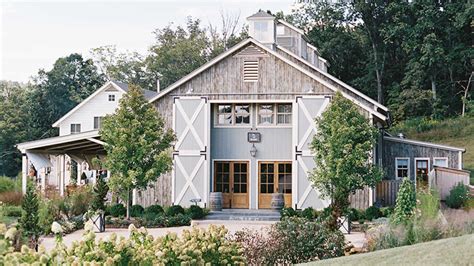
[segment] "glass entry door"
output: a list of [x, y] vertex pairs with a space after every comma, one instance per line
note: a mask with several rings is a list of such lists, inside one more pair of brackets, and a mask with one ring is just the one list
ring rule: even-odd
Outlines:
[[214, 192], [223, 192], [223, 208], [248, 208], [249, 204], [248, 189], [248, 179], [249, 171], [248, 162], [228, 162], [221, 161], [215, 162], [214, 173], [215, 171], [214, 186]]
[[429, 164], [428, 160], [424, 159], [416, 159], [416, 175], [417, 187], [420, 188], [427, 188], [428, 186], [428, 180]]
[[292, 162], [259, 162], [259, 186], [258, 207], [263, 209], [271, 207], [271, 199], [273, 193], [283, 193], [286, 207], [292, 207]]

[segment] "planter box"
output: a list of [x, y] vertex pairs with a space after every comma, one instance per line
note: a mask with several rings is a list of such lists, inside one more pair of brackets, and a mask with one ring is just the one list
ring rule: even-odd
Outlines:
[[105, 230], [105, 214], [102, 213], [102, 214], [93, 215], [90, 219], [94, 225], [94, 232], [104, 232]]

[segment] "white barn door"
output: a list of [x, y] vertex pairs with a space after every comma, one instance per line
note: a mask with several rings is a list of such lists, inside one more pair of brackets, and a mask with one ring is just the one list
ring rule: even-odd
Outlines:
[[328, 106], [330, 101], [330, 97], [318, 96], [304, 96], [297, 98], [294, 110], [294, 133], [295, 159], [295, 165], [293, 174], [296, 182], [293, 182], [293, 202], [297, 204], [297, 208], [302, 209], [309, 207], [320, 209], [327, 207], [331, 201], [320, 198], [319, 192], [312, 187], [308, 178], [315, 166], [313, 155], [310, 146], [317, 129], [315, 122], [315, 118], [320, 116]]
[[192, 200], [200, 200], [199, 205], [204, 206], [207, 202], [209, 188], [208, 167], [209, 151], [208, 147], [209, 125], [209, 104], [206, 98], [198, 97], [178, 97], [174, 99], [173, 110], [173, 128], [177, 139], [174, 148], [173, 158], [172, 197], [172, 201], [174, 205], [189, 206], [193, 204]]

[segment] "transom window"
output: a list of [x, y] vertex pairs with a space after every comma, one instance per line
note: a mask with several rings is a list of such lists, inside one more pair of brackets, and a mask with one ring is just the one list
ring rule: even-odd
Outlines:
[[396, 163], [396, 178], [397, 180], [402, 179], [405, 177], [408, 177], [409, 173], [409, 159], [407, 158], [396, 158], [395, 165]]
[[115, 95], [113, 94], [109, 94], [108, 97], [108, 101], [115, 101]]
[[217, 104], [217, 125], [250, 125], [250, 104], [245, 103], [241, 104]]
[[258, 104], [258, 124], [262, 126], [281, 125], [291, 125], [292, 109], [292, 103], [273, 104], [269, 104], [265, 103], [266, 104]]
[[71, 126], [70, 130], [71, 134], [73, 134], [80, 133], [81, 131], [81, 124], [73, 124], [69, 125]]

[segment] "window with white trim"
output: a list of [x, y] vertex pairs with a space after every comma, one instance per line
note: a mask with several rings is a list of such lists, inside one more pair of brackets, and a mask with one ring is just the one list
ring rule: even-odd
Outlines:
[[448, 158], [433, 158], [433, 166], [448, 167]]
[[101, 128], [102, 121], [103, 117], [94, 117], [94, 129], [96, 130]]
[[395, 159], [396, 175], [396, 179], [399, 180], [409, 176], [409, 158], [397, 158]]
[[292, 109], [292, 105], [290, 104], [277, 104], [277, 124], [291, 124]]
[[223, 126], [232, 125], [241, 126], [246, 125], [250, 125], [251, 109], [250, 104], [246, 103], [241, 103], [237, 104], [217, 104], [217, 110], [216, 125]]
[[266, 125], [274, 125], [274, 104], [259, 104], [258, 107], [258, 124], [261, 125], [265, 126]]
[[285, 125], [291, 125], [292, 109], [292, 103], [281, 103], [275, 104], [267, 103], [263, 103], [258, 105], [258, 125], [261, 126]]
[[81, 131], [81, 124], [71, 124], [70, 126], [70, 130], [71, 134], [73, 134], [80, 133]]
[[109, 94], [108, 97], [108, 101], [115, 101], [115, 95], [113, 94]]

